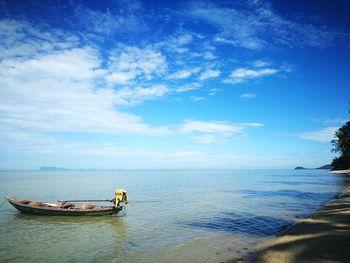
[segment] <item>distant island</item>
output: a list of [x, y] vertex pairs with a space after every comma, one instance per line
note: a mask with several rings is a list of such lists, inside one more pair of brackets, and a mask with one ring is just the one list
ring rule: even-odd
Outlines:
[[333, 167], [331, 164], [327, 164], [327, 165], [322, 166], [318, 168], [315, 169], [326, 169], [330, 170], [334, 168]]
[[309, 168], [300, 167], [302, 166], [298, 166], [293, 169], [295, 170], [306, 170]]
[[42, 167], [41, 168], [40, 166], [39, 171], [67, 171], [71, 169], [69, 169], [57, 167], [45, 166]]
[[89, 168], [83, 169], [72, 169], [59, 167], [49, 166], [43, 166], [38, 169], [40, 171], [96, 171], [96, 169]]
[[298, 170], [307, 170], [322, 169], [330, 170], [334, 167], [330, 164], [326, 164], [328, 165], [324, 165], [320, 167], [316, 168], [305, 168], [301, 166], [298, 166], [293, 169]]

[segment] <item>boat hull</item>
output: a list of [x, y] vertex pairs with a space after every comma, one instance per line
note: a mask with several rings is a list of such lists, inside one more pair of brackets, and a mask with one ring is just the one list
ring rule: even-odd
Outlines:
[[98, 216], [111, 215], [116, 214], [123, 209], [120, 207], [105, 206], [92, 209], [70, 209], [55, 207], [40, 206], [36, 206], [28, 204], [24, 204], [18, 203], [18, 200], [10, 198], [8, 198], [7, 201], [19, 211], [23, 213], [39, 215], [50, 216]]

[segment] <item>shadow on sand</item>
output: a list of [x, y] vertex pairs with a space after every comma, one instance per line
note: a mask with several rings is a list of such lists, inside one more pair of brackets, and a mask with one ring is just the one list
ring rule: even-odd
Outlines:
[[247, 261], [258, 262], [346, 262], [350, 262], [350, 178], [344, 178], [346, 187], [343, 191], [343, 194], [335, 201], [325, 206], [322, 210], [315, 214], [311, 218], [303, 220], [288, 231], [281, 237], [262, 245], [253, 258]]

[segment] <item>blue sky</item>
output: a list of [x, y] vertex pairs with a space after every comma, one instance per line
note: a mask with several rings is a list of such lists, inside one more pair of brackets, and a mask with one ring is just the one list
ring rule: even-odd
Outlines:
[[165, 168], [291, 168], [296, 166], [315, 167], [329, 163], [334, 156], [330, 142], [336, 129], [349, 119], [348, 113], [350, 94], [350, 4], [346, 1], [257, 1], [75, 1], [7, 1], [1, 0], [0, 8], [0, 169], [35, 169], [41, 166], [54, 166], [72, 168], [122, 169]]

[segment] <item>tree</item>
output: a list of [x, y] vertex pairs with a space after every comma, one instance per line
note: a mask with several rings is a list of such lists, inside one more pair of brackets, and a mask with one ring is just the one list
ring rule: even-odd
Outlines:
[[340, 153], [340, 156], [334, 159], [333, 158], [332, 165], [335, 170], [348, 169], [350, 169], [350, 120], [335, 132], [335, 138], [337, 138], [330, 143], [332, 143], [334, 147], [332, 151], [335, 152]]

